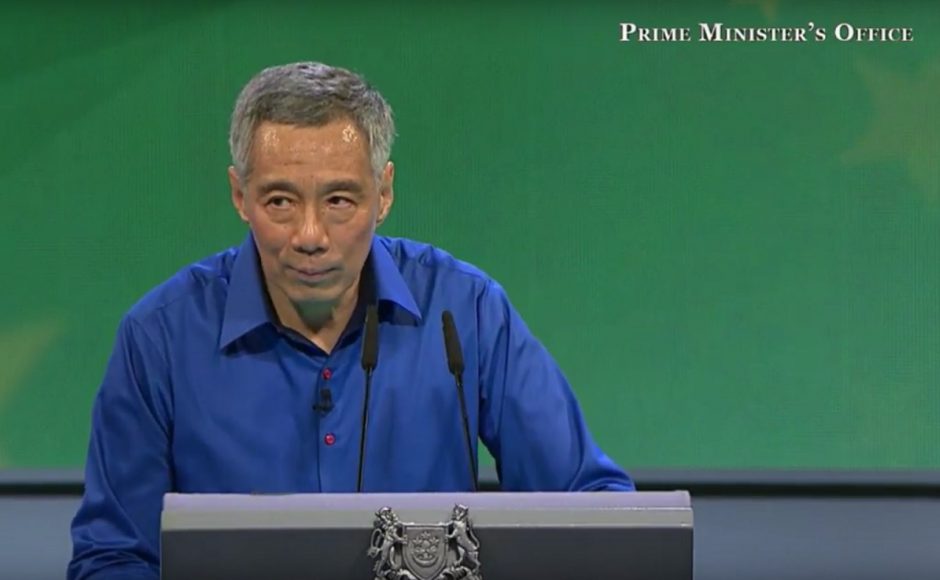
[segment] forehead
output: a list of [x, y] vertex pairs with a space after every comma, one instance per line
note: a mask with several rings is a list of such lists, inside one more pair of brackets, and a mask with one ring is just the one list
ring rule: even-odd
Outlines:
[[301, 126], [267, 122], [260, 123], [255, 131], [251, 155], [256, 170], [270, 164], [281, 165], [332, 163], [340, 163], [351, 167], [369, 162], [367, 139], [354, 121], [346, 118], [338, 118], [320, 126]]

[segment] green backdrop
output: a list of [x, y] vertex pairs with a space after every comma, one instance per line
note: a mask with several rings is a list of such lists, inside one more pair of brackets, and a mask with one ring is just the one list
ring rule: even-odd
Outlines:
[[[718, 2], [671, 2], [655, 8], [636, 2], [430, 4], [364, 3], [339, 8], [308, 2], [85, 3], [6, 3], [0, 25], [0, 118], [2, 122], [0, 241], [3, 268], [0, 321], [0, 467], [78, 467], [84, 459], [90, 409], [120, 317], [145, 291], [191, 261], [239, 242], [245, 231], [229, 204], [226, 176], [228, 115], [237, 92], [253, 73], [271, 64], [312, 58], [360, 71], [390, 99], [398, 121], [396, 207], [382, 232], [430, 241], [493, 274], [568, 374], [599, 443], [627, 468], [940, 468], [940, 14], [933, 2], [791, 2], [787, 0], [729, 0]], [[810, 21], [829, 30], [825, 43], [618, 43], [620, 21], [664, 28], [716, 21], [739, 26], [801, 26]], [[841, 21], [860, 26], [913, 26], [914, 43], [838, 43], [831, 35]]]

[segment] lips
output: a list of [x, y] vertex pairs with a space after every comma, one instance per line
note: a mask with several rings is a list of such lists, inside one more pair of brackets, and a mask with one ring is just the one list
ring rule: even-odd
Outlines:
[[308, 276], [319, 276], [324, 275], [336, 269], [334, 268], [307, 268], [289, 267], [293, 270], [301, 274]]
[[288, 268], [294, 275], [299, 282], [307, 284], [318, 284], [329, 279], [337, 270], [337, 268], [298, 268], [289, 266]]

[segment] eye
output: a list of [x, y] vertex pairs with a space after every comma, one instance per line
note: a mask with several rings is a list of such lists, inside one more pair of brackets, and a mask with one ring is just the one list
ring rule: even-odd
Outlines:
[[336, 195], [334, 195], [327, 198], [327, 202], [330, 207], [341, 208], [345, 208], [353, 206], [353, 201], [347, 197]]
[[266, 201], [266, 206], [271, 207], [277, 209], [286, 209], [290, 204], [290, 199], [284, 196], [270, 196]]

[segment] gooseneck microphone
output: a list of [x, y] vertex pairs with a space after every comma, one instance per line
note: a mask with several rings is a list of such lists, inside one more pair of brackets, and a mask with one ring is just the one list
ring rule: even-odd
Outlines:
[[459, 399], [461, 415], [467, 450], [467, 456], [471, 474], [473, 491], [478, 491], [478, 482], [477, 467], [474, 455], [462, 379], [464, 364], [460, 343], [452, 313], [445, 310], [442, 314], [442, 322], [445, 347], [449, 370], [454, 377]]
[[365, 387], [362, 413], [357, 484], [357, 492], [362, 492], [363, 473], [366, 439], [368, 410], [372, 377], [378, 361], [378, 317], [376, 305], [370, 304], [366, 310], [364, 334], [361, 356], [361, 365], [365, 373]]

